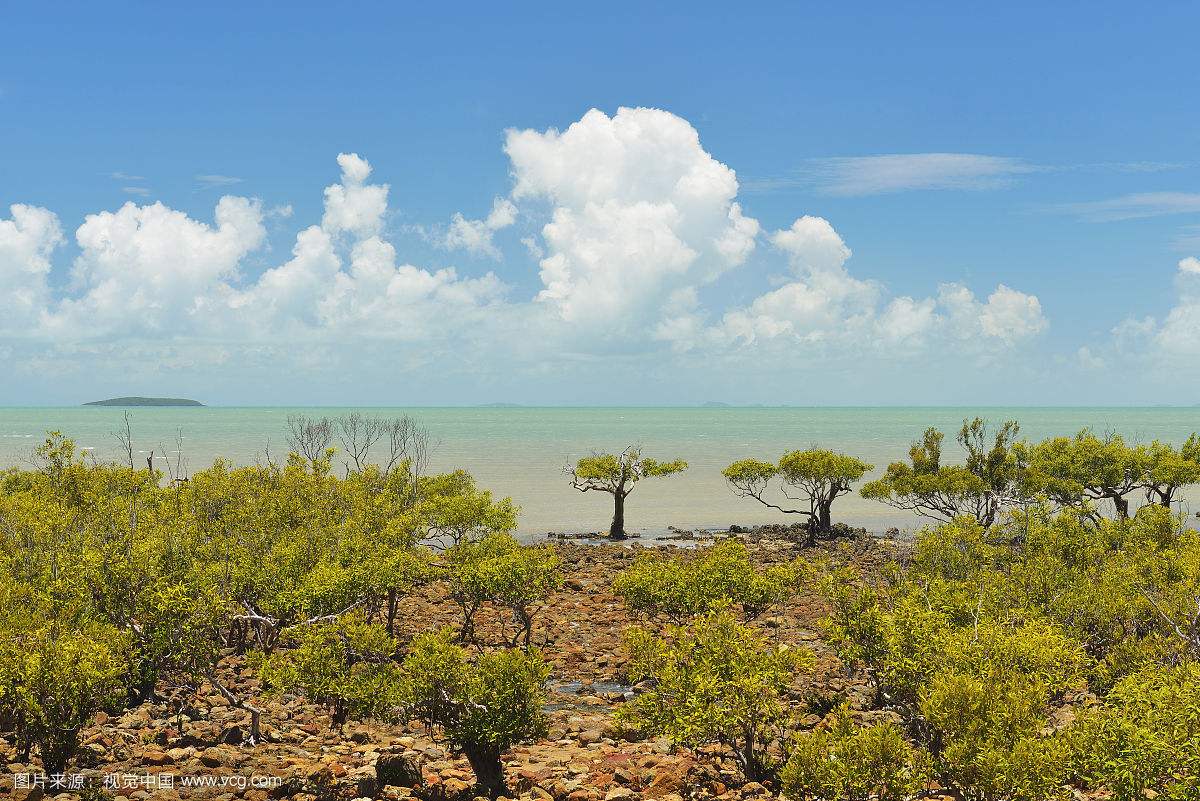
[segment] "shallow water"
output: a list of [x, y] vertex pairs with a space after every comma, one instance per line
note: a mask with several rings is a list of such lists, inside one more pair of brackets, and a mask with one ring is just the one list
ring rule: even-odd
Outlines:
[[[605, 530], [611, 510], [608, 496], [573, 491], [562, 473], [568, 463], [595, 450], [613, 450], [637, 443], [647, 455], [665, 459], [684, 458], [691, 466], [682, 476], [645, 482], [629, 497], [626, 525], [653, 538], [672, 526], [687, 529], [780, 521], [781, 516], [751, 500], [736, 498], [727, 488], [719, 471], [732, 460], [748, 457], [775, 459], [783, 452], [816, 444], [850, 453], [876, 465], [875, 476], [890, 462], [905, 458], [909, 444], [930, 424], [947, 432], [946, 458], [958, 458], [958, 447], [952, 438], [964, 418], [978, 415], [993, 421], [1017, 419], [1029, 438], [1073, 433], [1083, 427], [1117, 432], [1134, 441], [1161, 440], [1178, 443], [1200, 427], [1200, 407], [1110, 408], [846, 408], [518, 408], [357, 409], [382, 415], [410, 414], [429, 429], [437, 445], [432, 460], [434, 469], [466, 468], [497, 494], [511, 496], [521, 507], [520, 532], [527, 535]], [[280, 457], [285, 448], [285, 422], [289, 412], [335, 416], [351, 409], [315, 409], [206, 407], [202, 408], [139, 408], [131, 411], [136, 450], [143, 459], [150, 450], [176, 458], [176, 432], [183, 433], [183, 456], [193, 472], [220, 456], [240, 464]], [[101, 459], [117, 459], [119, 450], [113, 434], [122, 424], [122, 409], [108, 407], [0, 408], [0, 465], [24, 464], [47, 430], [60, 430]], [[894, 526], [906, 531], [920, 525], [915, 517], [850, 494], [835, 505], [835, 518], [878, 531]]]

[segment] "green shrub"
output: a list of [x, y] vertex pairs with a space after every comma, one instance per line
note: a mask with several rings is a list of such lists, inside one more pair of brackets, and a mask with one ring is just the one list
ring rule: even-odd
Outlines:
[[533, 621], [536, 604], [544, 601], [562, 584], [560, 562], [554, 549], [548, 546], [523, 546], [509, 534], [490, 534], [478, 541], [462, 542], [445, 552], [446, 574], [452, 598], [459, 607], [464, 618], [459, 637], [465, 641], [475, 639], [475, 617], [485, 604], [492, 603], [510, 610], [516, 628], [508, 644], [514, 647], [520, 643], [528, 650], [531, 644]]
[[639, 482], [646, 479], [667, 477], [681, 473], [687, 469], [687, 462], [682, 460], [662, 461], [643, 456], [639, 448], [630, 446], [620, 453], [595, 453], [591, 456], [582, 458], [573, 466], [568, 467], [566, 471], [571, 480], [571, 486], [581, 492], [600, 492], [612, 495], [614, 502], [614, 512], [609, 531], [610, 539], [623, 539], [627, 537], [625, 529], [625, 506], [627, 497], [633, 492]]
[[614, 580], [614, 589], [632, 610], [651, 616], [663, 616], [676, 623], [706, 612], [715, 605], [737, 604], [749, 619], [783, 603], [796, 592], [801, 568], [799, 563], [761, 567], [754, 565], [744, 544], [736, 539], [726, 539], [689, 556], [665, 557], [655, 554], [643, 554]]
[[367, 623], [361, 614], [352, 613], [339, 621], [294, 627], [284, 636], [285, 643], [294, 647], [274, 652], [263, 661], [260, 675], [266, 685], [276, 694], [290, 693], [304, 696], [329, 708], [333, 725], [341, 725], [349, 718], [391, 718], [400, 704], [398, 692], [402, 677], [399, 664], [391, 659], [395, 644], [384, 627]]
[[672, 627], [661, 637], [640, 628], [627, 632], [627, 646], [630, 656], [629, 676], [632, 680], [651, 679], [652, 687], [617, 711], [619, 721], [649, 734], [664, 735], [677, 744], [694, 747], [709, 743], [729, 745], [743, 774], [754, 782], [772, 778], [779, 766], [771, 748], [781, 740], [789, 715], [780, 695], [799, 670], [812, 664], [808, 651], [769, 643], [762, 635], [740, 624], [729, 611], [717, 608], [684, 627]]
[[1035, 444], [1022, 444], [1022, 460], [1027, 464], [1022, 479], [1027, 492], [1043, 494], [1061, 507], [1074, 509], [1098, 522], [1099, 516], [1096, 504], [1103, 501], [1112, 503], [1118, 518], [1128, 517], [1130, 510], [1130, 495], [1142, 487], [1148, 466], [1148, 454], [1144, 448], [1128, 446], [1119, 435], [1107, 435], [1101, 438], [1085, 428], [1074, 437], [1054, 437]]
[[94, 621], [55, 620], [56, 614], [45, 617], [7, 606], [16, 593], [3, 593], [4, 612], [0, 635], [0, 717], [11, 721], [18, 757], [25, 760], [36, 747], [46, 774], [61, 773], [79, 747], [79, 732], [97, 711], [117, 708], [123, 700], [130, 645], [128, 637], [110, 626]]
[[440, 547], [448, 547], [481, 538], [490, 534], [509, 532], [515, 529], [518, 509], [510, 498], [495, 500], [490, 491], [478, 489], [474, 477], [464, 471], [459, 470], [451, 473], [420, 478], [418, 488], [420, 499], [415, 508], [422, 527], [422, 538]]
[[997, 569], [1004, 564], [1007, 552], [989, 540], [986, 529], [972, 517], [962, 517], [944, 525], [923, 529], [915, 539], [912, 557], [911, 570], [913, 574], [927, 580], [956, 581], [960, 582], [974, 580], [984, 571]]
[[831, 726], [798, 735], [791, 745], [789, 758], [780, 776], [785, 795], [796, 801], [867, 801], [903, 801], [917, 794], [928, 779], [928, 756], [908, 743], [900, 727], [889, 722], [864, 727], [855, 725], [847, 707], [842, 706], [836, 712]]
[[1086, 786], [1109, 789], [1117, 801], [1136, 801], [1148, 798], [1178, 801], [1200, 797], [1200, 664], [1192, 662], [1166, 668], [1148, 667], [1125, 678], [1115, 686], [1102, 707], [1085, 714], [1070, 731], [1073, 748], [1075, 771]]
[[934, 771], [943, 784], [957, 789], [967, 801], [1042, 801], [1067, 795], [1068, 758], [1065, 744], [1060, 738], [1040, 736], [1046, 724], [1047, 690], [1040, 680], [1017, 673], [989, 681], [963, 673], [947, 672], [937, 675], [924, 690], [920, 709], [931, 731], [930, 741], [935, 747]]
[[825, 628], [843, 660], [866, 667], [877, 689], [879, 701], [901, 712], [920, 744], [931, 753], [931, 767], [939, 782], [972, 801], [1053, 799], [1063, 795], [1069, 778], [1067, 745], [1062, 737], [1046, 735], [1051, 712], [1070, 694], [1085, 688], [1090, 662], [1083, 646], [1067, 628], [1032, 609], [1011, 604], [1020, 596], [1009, 579], [1014, 555], [1005, 547], [991, 544], [976, 521], [958, 521], [920, 534], [910, 567], [898, 583], [874, 588], [849, 570], [828, 575], [822, 585], [831, 607]]
[[310, 457], [235, 468], [222, 460], [185, 478], [136, 467], [83, 460], [70, 440], [52, 433], [35, 457], [35, 469], [4, 472], [0, 494], [0, 587], [11, 585], [28, 590], [31, 607], [75, 610], [69, 620], [58, 614], [62, 631], [93, 623], [111, 626], [125, 642], [123, 679], [130, 704], [152, 697], [157, 688], [211, 686], [250, 715], [250, 740], [258, 740], [260, 712], [221, 682], [216, 665], [228, 646], [242, 651], [253, 645], [268, 654], [291, 627], [335, 619], [353, 609], [373, 620], [386, 617], [390, 632], [403, 592], [432, 575], [429, 550], [418, 545], [447, 533], [468, 538], [513, 527], [516, 507], [478, 489], [467, 473], [420, 477], [410, 459], [398, 457], [387, 470], [364, 464], [361, 448], [352, 455], [356, 469], [338, 479], [324, 444], [314, 442]]
[[543, 709], [548, 668], [539, 653], [513, 649], [481, 654], [472, 663], [463, 648], [454, 644], [450, 631], [421, 634], [411, 644], [403, 664], [404, 676], [401, 695], [408, 714], [440, 727], [453, 745], [462, 750], [471, 765], [481, 789], [494, 797], [505, 791], [501, 757], [513, 744], [545, 736], [546, 721]]

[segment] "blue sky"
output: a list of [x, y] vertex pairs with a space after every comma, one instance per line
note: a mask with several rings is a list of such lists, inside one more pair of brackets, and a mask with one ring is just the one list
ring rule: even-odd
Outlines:
[[[1200, 231], [1200, 79], [1195, 46], [1200, 8], [1167, 2], [1148, 11], [1117, 4], [757, 5], [747, 10], [725, 4], [481, 5], [441, 10], [385, 4], [273, 7], [213, 3], [196, 10], [145, 4], [7, 9], [0, 50], [0, 287], [13, 301], [0, 314], [0, 404], [72, 403], [101, 394], [193, 394], [215, 403], [688, 403], [712, 400], [776, 403], [1199, 403], [1200, 383]], [[673, 189], [682, 174], [724, 164], [698, 194]], [[330, 222], [329, 187], [340, 186], [354, 217]], [[247, 199], [222, 230], [214, 211], [224, 195]], [[355, 191], [388, 185], [384, 206], [356, 206]], [[312, 226], [324, 239], [302, 255], [297, 237]], [[754, 230], [730, 220], [731, 203]]]

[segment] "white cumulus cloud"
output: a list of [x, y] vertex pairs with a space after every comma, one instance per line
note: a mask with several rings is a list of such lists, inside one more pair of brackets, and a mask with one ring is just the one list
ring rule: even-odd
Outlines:
[[[1047, 329], [1039, 298], [1001, 284], [981, 298], [965, 286], [947, 282], [927, 297], [895, 294], [883, 280], [851, 268], [852, 250], [829, 221], [811, 213], [767, 234], [768, 247], [756, 253], [763, 228], [740, 204], [738, 176], [706, 150], [690, 122], [660, 109], [620, 108], [612, 116], [594, 109], [563, 130], [508, 130], [503, 148], [510, 161], [511, 193], [495, 198], [482, 220], [457, 214], [425, 242], [478, 256], [500, 258], [496, 233], [529, 221], [535, 234], [522, 238], [531, 281], [506, 284], [496, 273], [414, 264], [388, 232], [389, 185], [374, 179], [371, 163], [356, 153], [338, 153], [339, 178], [324, 189], [320, 219], [298, 222], [294, 241], [280, 256], [268, 246], [267, 224], [277, 231], [292, 214], [292, 206], [264, 207], [259, 200], [231, 195], [220, 198], [210, 215], [192, 216], [160, 202], [125, 205], [86, 216], [75, 232], [79, 254], [54, 277], [53, 254], [64, 238], [52, 211], [16, 204], [0, 223], [0, 282], [6, 298], [0, 330], [18, 333], [6, 352], [28, 372], [61, 364], [82, 373], [99, 365], [118, 375], [125, 361], [137, 370], [219, 371], [223, 365], [273, 374], [320, 369], [341, 357], [355, 364], [346, 370], [375, 376], [472, 363], [472, 380], [524, 371], [549, 376], [566, 366], [655, 365], [669, 346], [677, 351], [678, 363], [785, 364], [781, 356], [849, 363], [862, 356], [886, 365], [936, 349], [940, 352], [1003, 354]], [[1184, 336], [1187, 311], [1152, 332], [1161, 339]], [[1180, 281], [1192, 276], [1194, 259], [1180, 264]], [[752, 349], [762, 349], [771, 359], [746, 359]]]
[[743, 345], [776, 341], [810, 347], [852, 349], [886, 348], [896, 344], [924, 345], [934, 338], [968, 347], [1006, 348], [1027, 340], [1048, 327], [1038, 298], [1000, 285], [981, 303], [969, 289], [957, 284], [942, 284], [936, 298], [888, 297], [886, 288], [878, 281], [856, 278], [845, 268], [852, 252], [827, 219], [806, 215], [770, 237], [773, 244], [786, 253], [795, 278], [753, 300], [749, 305], [727, 311], [710, 334], [715, 341]]
[[159, 203], [141, 206], [128, 202], [115, 212], [102, 212], [88, 216], [75, 234], [80, 250], [72, 271], [73, 296], [64, 299], [53, 316], [51, 328], [56, 335], [93, 337], [106, 334], [123, 335], [139, 333], [154, 336], [167, 331], [182, 332], [206, 325], [211, 295], [220, 293], [237, 274], [243, 257], [262, 245], [265, 236], [260, 203], [245, 198], [225, 196], [217, 203], [212, 226]]
[[368, 162], [356, 154], [341, 153], [336, 157], [342, 172], [342, 181], [325, 189], [325, 210], [321, 226], [331, 234], [351, 232], [359, 236], [371, 236], [380, 232], [386, 210], [389, 188], [387, 184], [370, 185], [365, 183], [373, 170]]
[[1167, 354], [1182, 355], [1193, 357], [1200, 355], [1200, 259], [1193, 257], [1187, 257], [1178, 262], [1177, 284], [1179, 291], [1179, 297], [1175, 306], [1171, 308], [1156, 335], [1156, 342]]
[[9, 207], [10, 219], [0, 219], [0, 297], [4, 297], [0, 309], [0, 331], [17, 331], [36, 322], [48, 302], [47, 277], [51, 269], [51, 257], [55, 249], [64, 242], [58, 217], [47, 209], [21, 204], [14, 204]]
[[760, 226], [736, 204], [737, 180], [732, 169], [713, 158], [701, 145], [698, 133], [686, 120], [662, 110], [621, 108], [611, 117], [594, 108], [564, 131], [510, 130], [505, 145], [515, 179], [512, 199], [546, 198], [554, 208], [542, 231], [544, 255], [539, 264], [543, 288], [537, 299], [551, 306], [562, 319], [580, 326], [632, 333], [641, 323], [661, 323], [660, 307], [677, 290], [710, 282], [729, 269], [743, 263], [753, 249]]
[[501, 229], [511, 226], [517, 218], [517, 208], [513, 202], [505, 198], [495, 198], [490, 212], [484, 220], [467, 219], [460, 213], [454, 214], [450, 225], [442, 241], [443, 246], [450, 250], [464, 250], [478, 256], [485, 256], [499, 260], [501, 255], [493, 240], [494, 234]]

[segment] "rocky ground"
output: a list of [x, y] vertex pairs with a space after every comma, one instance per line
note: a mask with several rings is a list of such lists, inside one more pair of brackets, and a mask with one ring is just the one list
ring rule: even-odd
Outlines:
[[[206, 684], [193, 693], [170, 693], [162, 703], [148, 703], [113, 718], [102, 714], [82, 733], [83, 749], [63, 784], [80, 775], [104, 788], [105, 797], [119, 799], [301, 799], [308, 801], [367, 798], [471, 799], [473, 780], [468, 764], [422, 725], [396, 726], [354, 723], [335, 729], [326, 710], [296, 698], [267, 698], [241, 657], [232, 654], [221, 663], [221, 679], [262, 708], [265, 741], [253, 746], [241, 745], [248, 717]], [[610, 589], [613, 577], [639, 553], [641, 545], [557, 543], [566, 572], [563, 588], [541, 609], [536, 619], [535, 642], [553, 665], [548, 703], [550, 730], [547, 740], [515, 747], [505, 758], [512, 798], [540, 801], [611, 801], [768, 798], [779, 794], [771, 788], [739, 782], [731, 759], [718, 746], [695, 752], [672, 748], [666, 740], [631, 741], [613, 726], [612, 711], [636, 690], [624, 684], [621, 631], [637, 622]], [[807, 727], [820, 721], [818, 714], [841, 698], [862, 699], [867, 689], [860, 678], [848, 673], [819, 639], [816, 628], [823, 611], [820, 599], [803, 594], [778, 613], [754, 623], [784, 642], [807, 645], [819, 658], [818, 667], [795, 681], [788, 694]], [[424, 588], [402, 611], [401, 637], [458, 620], [442, 584]], [[12, 745], [0, 738], [0, 795], [40, 774], [40, 765], [17, 763]], [[771, 537], [776, 531], [746, 532], [756, 558], [764, 563], [789, 559], [802, 553], [798, 546]], [[882, 564], [891, 552], [891, 545], [859, 535], [839, 544], [868, 569]], [[43, 787], [14, 790], [17, 799], [60, 793], [59, 798], [74, 799], [89, 793], [62, 793], [50, 776]], [[482, 634], [496, 634], [502, 616], [479, 626]]]

